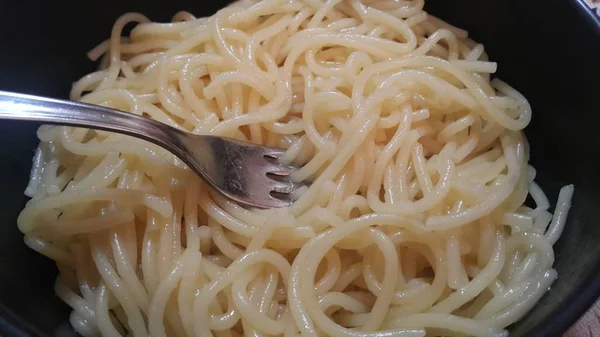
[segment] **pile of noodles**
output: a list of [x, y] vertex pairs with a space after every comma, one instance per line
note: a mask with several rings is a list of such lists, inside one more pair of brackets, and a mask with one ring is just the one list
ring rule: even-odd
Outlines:
[[[82, 336], [304, 336], [363, 337], [388, 336], [507, 336], [505, 329], [532, 308], [555, 280], [553, 245], [563, 230], [574, 187], [562, 188], [554, 214], [528, 163], [528, 147], [522, 131], [532, 118], [529, 104], [522, 95], [498, 79], [490, 80], [497, 64], [488, 60], [483, 46], [467, 38], [467, 33], [423, 12], [423, 0], [265, 0], [237, 2], [206, 19], [179, 12], [170, 23], [153, 23], [141, 14], [125, 14], [116, 21], [110, 38], [89, 53], [91, 60], [101, 59], [99, 69], [75, 83], [70, 98], [132, 112], [196, 134], [213, 134], [288, 149], [281, 161], [300, 166], [291, 178], [313, 183], [290, 208], [271, 210], [245, 209], [217, 195], [173, 155], [146, 142], [118, 134], [67, 127], [41, 127], [31, 180], [26, 192], [31, 198], [17, 222], [28, 246], [56, 261], [60, 273], [55, 286], [57, 295], [73, 309], [69, 322]], [[129, 36], [121, 36], [125, 25], [137, 23]], [[523, 206], [528, 193], [535, 202], [534, 207]]]

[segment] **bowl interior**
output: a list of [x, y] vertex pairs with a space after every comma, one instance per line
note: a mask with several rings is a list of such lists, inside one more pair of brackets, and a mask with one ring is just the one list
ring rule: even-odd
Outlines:
[[[595, 225], [600, 216], [600, 164], [592, 155], [600, 152], [600, 133], [597, 129], [598, 95], [600, 39], [595, 30], [581, 19], [575, 7], [566, 0], [507, 0], [503, 1], [469, 0], [458, 1], [428, 0], [426, 7], [432, 13], [470, 32], [471, 37], [485, 45], [490, 58], [499, 64], [498, 76], [519, 90], [529, 99], [533, 109], [533, 120], [526, 132], [531, 146], [531, 163], [538, 171], [538, 180], [554, 204], [560, 187], [565, 184], [574, 183], [576, 190], [567, 228], [556, 246], [556, 262], [559, 278], [550, 291], [527, 317], [510, 329], [513, 336], [554, 336], [559, 334], [587, 309], [600, 293], [600, 226]], [[0, 37], [0, 89], [64, 98], [68, 96], [72, 82], [92, 70], [94, 66], [86, 57], [86, 52], [107, 37], [114, 21], [119, 15], [128, 11], [139, 11], [156, 21], [168, 21], [177, 11], [185, 9], [199, 16], [211, 15], [228, 1], [198, 1], [174, 0], [159, 2], [135, 0], [76, 1], [6, 0], [0, 3]], [[0, 335], [13, 336], [65, 336], [73, 333], [68, 326], [68, 308], [53, 295], [53, 283], [56, 272], [53, 263], [25, 247], [16, 226], [16, 218], [26, 200], [23, 191], [26, 185], [36, 142], [35, 131], [38, 125], [3, 121], [0, 125], [0, 177], [4, 177], [0, 195], [0, 296]]]

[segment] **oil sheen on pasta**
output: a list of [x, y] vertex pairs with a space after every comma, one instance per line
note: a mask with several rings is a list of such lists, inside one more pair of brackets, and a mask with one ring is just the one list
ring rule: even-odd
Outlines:
[[[67, 127], [40, 127], [40, 141], [26, 194], [32, 198], [20, 215], [18, 225], [30, 247], [56, 261], [60, 274], [55, 283], [56, 294], [73, 309], [69, 322], [82, 336], [219, 336], [353, 336], [507, 336], [506, 328], [528, 312], [556, 280], [553, 247], [564, 227], [574, 187], [562, 188], [554, 214], [549, 212], [551, 204], [534, 180], [535, 170], [528, 165], [528, 147], [522, 131], [532, 118], [528, 101], [507, 83], [491, 78], [497, 64], [489, 60], [482, 45], [469, 39], [466, 32], [423, 12], [423, 0], [255, 0], [238, 2], [205, 19], [186, 12], [175, 14], [172, 23], [154, 23], [140, 14], [125, 14], [116, 21], [109, 39], [90, 52], [89, 57], [100, 62], [99, 70], [83, 77], [72, 88], [71, 99], [108, 106], [148, 117], [197, 134], [215, 134], [289, 149], [281, 160], [301, 165], [292, 179], [313, 181], [297, 202], [287, 209], [250, 211], [216, 195], [182, 163], [162, 149], [127, 136]], [[523, 206], [528, 193], [536, 203], [533, 208]], [[136, 23], [129, 36], [122, 36], [123, 27]]]

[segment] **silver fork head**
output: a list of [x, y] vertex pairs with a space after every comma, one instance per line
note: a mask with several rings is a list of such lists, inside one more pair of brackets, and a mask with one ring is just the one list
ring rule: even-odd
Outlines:
[[187, 150], [187, 155], [182, 154], [180, 157], [210, 185], [227, 197], [243, 205], [261, 208], [278, 208], [291, 205], [294, 201], [293, 192], [303, 185], [289, 181], [289, 176], [296, 168], [276, 162], [284, 153], [284, 149], [260, 146], [249, 143], [221, 137], [186, 135], [183, 144]]
[[291, 192], [299, 186], [286, 179], [293, 169], [266, 158], [279, 158], [284, 152], [280, 149], [263, 147], [244, 142], [212, 136], [201, 136], [188, 133], [151, 119], [103, 107], [76, 102], [64, 101], [33, 96], [0, 92], [0, 119], [17, 119], [85, 127], [122, 133], [144, 139], [165, 148], [181, 159], [214, 188], [226, 196], [245, 205], [264, 208], [272, 208], [288, 206], [294, 201]]

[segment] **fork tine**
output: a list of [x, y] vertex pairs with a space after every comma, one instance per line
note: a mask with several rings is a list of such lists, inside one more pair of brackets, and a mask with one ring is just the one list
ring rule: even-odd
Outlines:
[[296, 168], [292, 166], [281, 164], [274, 164], [272, 165], [267, 167], [267, 174], [270, 174], [282, 177], [288, 176], [293, 172], [294, 172]]
[[286, 178], [298, 167], [280, 163], [280, 159], [285, 153], [285, 149], [261, 146], [231, 139], [212, 136], [189, 136], [186, 142], [190, 155], [183, 158], [188, 166], [192, 167], [210, 186], [229, 198], [245, 206], [264, 208], [277, 208], [291, 205], [296, 199], [295, 190], [306, 185], [293, 183]]
[[265, 147], [263, 151], [263, 156], [269, 157], [274, 159], [278, 159], [285, 154], [285, 149], [269, 147]]
[[273, 192], [284, 194], [289, 194], [296, 190], [300, 187], [300, 185], [292, 182], [289, 182], [270, 179], [272, 180], [270, 186]]
[[274, 192], [271, 192], [269, 196], [269, 201], [270, 207], [283, 207], [290, 206], [294, 201], [295, 200], [290, 194]]

